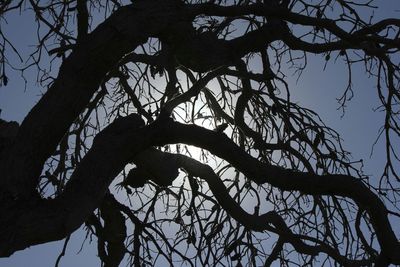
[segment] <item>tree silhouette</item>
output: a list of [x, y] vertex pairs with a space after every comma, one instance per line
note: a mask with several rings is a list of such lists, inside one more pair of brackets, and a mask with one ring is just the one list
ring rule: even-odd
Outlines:
[[[0, 3], [1, 19], [16, 10], [34, 15], [38, 29], [38, 43], [22, 72], [34, 69], [45, 92], [20, 125], [0, 120], [0, 256], [7, 257], [30, 246], [66, 238], [84, 224], [89, 235], [97, 236], [99, 257], [105, 266], [118, 266], [126, 255], [133, 266], [150, 266], [165, 261], [171, 265], [203, 266], [228, 265], [269, 266], [274, 260], [283, 266], [307, 264], [353, 266], [400, 264], [400, 245], [390, 219], [398, 217], [399, 182], [397, 149], [394, 145], [399, 139], [399, 79], [400, 19], [389, 18], [376, 22], [359, 12], [374, 9], [372, 1], [322, 0], [318, 1], [298, 0], [171, 0], [99, 1], [95, 0], [47, 1], [21, 0]], [[381, 108], [386, 113], [380, 135], [385, 140], [387, 162], [381, 177], [369, 178], [361, 172], [362, 162], [352, 162], [341, 144], [339, 134], [321, 121], [317, 113], [292, 101], [288, 79], [289, 69], [300, 75], [308, 67], [306, 59], [315, 54], [327, 61], [341, 60], [348, 69], [348, 85], [339, 101], [343, 109], [352, 94], [352, 68], [364, 69], [376, 82]], [[7, 87], [9, 66], [6, 56], [17, 52], [5, 34], [0, 32], [0, 81]]]

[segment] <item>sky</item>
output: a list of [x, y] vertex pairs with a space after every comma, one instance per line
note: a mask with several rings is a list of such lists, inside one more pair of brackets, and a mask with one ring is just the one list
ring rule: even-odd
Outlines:
[[[355, 95], [349, 104], [344, 115], [338, 110], [339, 104], [334, 100], [339, 97], [345, 88], [346, 76], [343, 64], [335, 64], [332, 59], [323, 72], [324, 62], [322, 56], [309, 58], [309, 64], [298, 83], [294, 77], [290, 78], [293, 99], [307, 107], [317, 111], [327, 125], [338, 131], [341, 135], [345, 149], [352, 152], [353, 160], [363, 159], [365, 164], [364, 170], [366, 174], [370, 174], [376, 177], [380, 175], [384, 164], [384, 154], [382, 143], [378, 143], [373, 155], [370, 157], [372, 145], [377, 137], [378, 131], [383, 122], [383, 114], [372, 110], [378, 106], [376, 87], [373, 80], [367, 78], [363, 71], [354, 69], [354, 83]], [[17, 71], [8, 71], [9, 83], [6, 87], [0, 87], [0, 118], [9, 121], [16, 121], [20, 123], [29, 111], [38, 100], [44, 91], [36, 82], [36, 72], [30, 70], [24, 74], [29, 83], [26, 84]], [[0, 267], [39, 266], [45, 267], [53, 266], [63, 246], [63, 240], [32, 247], [16, 253], [7, 259], [0, 258]], [[25, 14], [21, 17], [15, 12], [7, 18], [7, 24], [1, 20], [1, 29], [10, 39], [22, 55], [27, 55], [32, 51], [36, 37], [36, 33], [32, 26], [33, 16]], [[59, 266], [99, 266], [95, 245], [84, 246], [83, 251], [78, 253], [85, 236], [83, 231], [78, 231], [72, 235], [67, 251]], [[386, 17], [400, 17], [400, 0], [377, 0], [377, 5], [381, 7], [375, 11], [376, 19]], [[19, 61], [15, 55], [9, 59], [15, 63]]]

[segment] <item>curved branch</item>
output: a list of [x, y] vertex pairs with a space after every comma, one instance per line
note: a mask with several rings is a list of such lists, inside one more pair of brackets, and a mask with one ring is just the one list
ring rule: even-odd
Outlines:
[[225, 211], [242, 225], [249, 229], [256, 231], [269, 231], [279, 234], [279, 242], [290, 243], [300, 253], [314, 256], [320, 253], [326, 253], [342, 265], [363, 266], [371, 262], [368, 260], [349, 260], [344, 256], [340, 255], [338, 251], [321, 242], [316, 246], [309, 245], [304, 242], [301, 237], [293, 233], [279, 214], [273, 210], [261, 215], [250, 214], [245, 211], [229, 194], [221, 178], [215, 173], [211, 167], [198, 161], [184, 155], [157, 151], [153, 151], [154, 153], [150, 160], [157, 157], [162, 156], [164, 161], [167, 165], [177, 165], [187, 171], [191, 176], [198, 177], [206, 181], [218, 202]]
[[[83, 222], [99, 204], [112, 180], [133, 157], [150, 146], [171, 143], [183, 143], [200, 147], [206, 149], [229, 162], [248, 177], [257, 183], [268, 183], [282, 190], [299, 191], [306, 194], [317, 195], [334, 195], [352, 198], [360, 207], [365, 209], [368, 213], [382, 249], [382, 256], [394, 263], [399, 263], [399, 244], [389, 222], [386, 208], [377, 196], [370, 191], [361, 181], [346, 175], [329, 175], [319, 176], [315, 174], [292, 171], [269, 165], [260, 162], [246, 153], [235, 144], [224, 134], [202, 128], [195, 125], [184, 125], [168, 119], [158, 120], [145, 127], [143, 122], [137, 115], [133, 114], [127, 117], [118, 119], [104, 130], [95, 138], [93, 146], [81, 162], [76, 170], [62, 195], [53, 201], [40, 202], [29, 208], [29, 212], [22, 217], [17, 219], [16, 225], [24, 225], [24, 232], [20, 233], [18, 228], [13, 231], [2, 232], [0, 236], [2, 240], [13, 235], [12, 241], [6, 244], [1, 244], [0, 254], [4, 255], [33, 244], [37, 244], [46, 241], [59, 239], [79, 227]], [[33, 218], [37, 222], [33, 225], [29, 224]], [[53, 226], [48, 228], [49, 222]]]
[[175, 143], [183, 143], [200, 147], [208, 150], [219, 157], [225, 159], [243, 173], [250, 179], [259, 184], [266, 183], [285, 191], [298, 191], [305, 194], [316, 195], [333, 195], [351, 198], [356, 202], [358, 206], [365, 209], [371, 217], [371, 221], [376, 233], [383, 252], [386, 256], [394, 262], [400, 262], [400, 257], [397, 252], [400, 250], [400, 245], [395, 235], [388, 219], [387, 209], [381, 200], [360, 180], [348, 175], [336, 174], [319, 175], [310, 173], [299, 172], [261, 163], [243, 151], [226, 136], [194, 125], [184, 125], [174, 122], [170, 126], [162, 130], [164, 140]]
[[0, 172], [2, 176], [0, 182], [0, 188], [7, 190], [7, 195], [20, 198], [27, 198], [34, 193], [44, 162], [51, 154], [77, 116], [82, 112], [101, 83], [106, 74], [124, 55], [133, 50], [139, 45], [145, 42], [151, 36], [156, 35], [169, 25], [182, 17], [177, 7], [180, 3], [172, 1], [136, 1], [134, 5], [122, 7], [111, 15], [105, 22], [101, 24], [90, 34], [85, 37], [73, 50], [70, 55], [61, 65], [58, 77], [48, 90], [27, 116], [22, 123], [14, 144], [6, 153], [10, 156], [0, 163]]

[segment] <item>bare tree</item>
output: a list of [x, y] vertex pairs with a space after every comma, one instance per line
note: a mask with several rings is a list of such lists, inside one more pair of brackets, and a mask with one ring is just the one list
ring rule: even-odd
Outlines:
[[[391, 17], [374, 23], [374, 17], [365, 18], [359, 10], [374, 10], [373, 1], [312, 0], [136, 0], [128, 3], [118, 0], [50, 0], [46, 1], [20, 0], [0, 2], [0, 15], [2, 20], [11, 12], [34, 13], [38, 30], [38, 42], [22, 72], [35, 70], [45, 93], [20, 125], [2, 120], [0, 126], [0, 256], [7, 257], [30, 246], [66, 238], [84, 224], [89, 234], [97, 237], [99, 257], [105, 266], [118, 266], [126, 254], [134, 266], [154, 265], [162, 261], [175, 265], [267, 266], [278, 260], [282, 266], [307, 264], [353, 266], [400, 264], [400, 244], [390, 222], [399, 216], [399, 159], [394, 145], [399, 139], [399, 78], [400, 20]], [[353, 93], [352, 68], [362, 68], [375, 79], [385, 118], [380, 133], [386, 144], [387, 163], [381, 177], [366, 177], [361, 170], [362, 162], [351, 162], [337, 132], [324, 124], [316, 113], [292, 101], [287, 77], [289, 70], [300, 74], [307, 66], [307, 58], [315, 54], [327, 61], [341, 60], [348, 69], [348, 85], [339, 101], [343, 109]], [[11, 67], [6, 56], [18, 52], [4, 33], [0, 31], [0, 81], [6, 87]], [[42, 62], [50, 62], [44, 69]]]

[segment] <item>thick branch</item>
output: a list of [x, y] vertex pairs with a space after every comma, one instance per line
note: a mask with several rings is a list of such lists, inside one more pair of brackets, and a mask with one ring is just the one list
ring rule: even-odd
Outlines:
[[350, 260], [328, 245], [322, 242], [315, 246], [309, 245], [304, 242], [301, 237], [293, 233], [279, 214], [274, 211], [270, 211], [261, 215], [247, 213], [229, 194], [224, 184], [219, 176], [215, 173], [211, 167], [198, 161], [184, 155], [162, 152], [155, 149], [149, 149], [146, 155], [150, 162], [162, 159], [167, 166], [174, 166], [182, 168], [191, 176], [198, 177], [206, 181], [218, 202], [225, 211], [233, 218], [248, 229], [256, 231], [268, 231], [276, 233], [280, 236], [279, 240], [285, 243], [290, 243], [300, 253], [316, 256], [320, 253], [326, 253], [342, 265], [363, 266], [371, 262], [367, 260], [356, 261]]
[[71, 54], [61, 65], [58, 77], [46, 93], [23, 121], [14, 145], [7, 153], [10, 156], [0, 163], [1, 188], [7, 188], [8, 194], [20, 197], [27, 197], [35, 190], [41, 170], [45, 161], [55, 149], [61, 139], [75, 119], [86, 106], [108, 71], [126, 54], [142, 43], [146, 42], [148, 37], [156, 35], [172, 22], [180, 19], [176, 1], [135, 1], [135, 5], [122, 7], [101, 24], [78, 45], [74, 49]]
[[[352, 198], [357, 204], [368, 212], [382, 248], [382, 254], [393, 263], [400, 263], [398, 254], [399, 244], [388, 220], [386, 208], [376, 195], [371, 192], [361, 181], [347, 175], [329, 175], [319, 176], [314, 174], [298, 172], [264, 164], [244, 152], [225, 135], [193, 125], [185, 125], [166, 119], [157, 121], [145, 127], [137, 115], [131, 115], [125, 118], [121, 118], [112, 124], [96, 137], [92, 148], [81, 162], [60, 198], [54, 201], [64, 207], [61, 211], [59, 206], [46, 203], [38, 205], [37, 210], [50, 209], [46, 216], [32, 208], [22, 219], [18, 218], [16, 225], [21, 225], [25, 221], [24, 232], [30, 235], [21, 235], [18, 228], [13, 231], [2, 232], [0, 237], [4, 240], [4, 235], [9, 236], [11, 232], [14, 236], [14, 240], [19, 241], [23, 245], [12, 242], [1, 244], [1, 255], [35, 244], [51, 240], [62, 238], [62, 233], [67, 234], [78, 228], [81, 224], [99, 204], [112, 180], [133, 157], [150, 146], [171, 143], [184, 143], [201, 147], [226, 160], [246, 175], [250, 179], [258, 183], [268, 183], [282, 190], [299, 191], [306, 194], [317, 195], [334, 195]], [[34, 218], [38, 222], [43, 222], [32, 226], [26, 222]], [[53, 227], [47, 228], [49, 223]]]
[[369, 214], [383, 252], [392, 262], [400, 262], [400, 258], [396, 252], [400, 250], [400, 246], [389, 222], [387, 210], [381, 200], [359, 180], [353, 177], [347, 175], [331, 174], [320, 176], [315, 174], [299, 172], [261, 163], [243, 151], [226, 136], [194, 125], [184, 125], [174, 122], [166, 128], [163, 128], [163, 140], [168, 140], [169, 143], [183, 143], [196, 146], [201, 147], [226, 160], [242, 172], [249, 178], [259, 184], [268, 183], [285, 191], [299, 191], [306, 194], [315, 195], [333, 195], [347, 197], [353, 199], [360, 207], [364, 208]]

